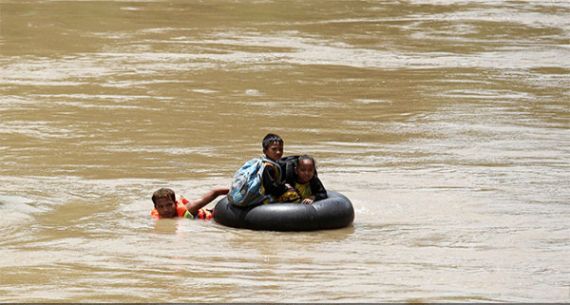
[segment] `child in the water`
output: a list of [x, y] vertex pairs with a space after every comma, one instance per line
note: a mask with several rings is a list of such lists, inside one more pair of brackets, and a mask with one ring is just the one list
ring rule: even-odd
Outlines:
[[152, 196], [152, 200], [154, 204], [154, 208], [151, 212], [151, 216], [156, 219], [165, 218], [171, 218], [180, 217], [194, 219], [211, 219], [213, 216], [212, 210], [206, 209], [204, 207], [220, 195], [224, 195], [228, 193], [229, 189], [224, 187], [217, 187], [208, 192], [200, 198], [195, 200], [188, 200], [182, 197], [177, 201], [175, 193], [172, 189], [166, 188], [162, 188], [154, 192]]

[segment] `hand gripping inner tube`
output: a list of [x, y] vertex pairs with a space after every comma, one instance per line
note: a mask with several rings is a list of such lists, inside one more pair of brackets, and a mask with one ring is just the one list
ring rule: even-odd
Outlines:
[[284, 231], [306, 231], [332, 229], [342, 228], [350, 225], [354, 219], [354, 209], [349, 199], [340, 193], [332, 191], [327, 191], [328, 198], [317, 201], [312, 204], [288, 203], [274, 203], [245, 208], [235, 206], [229, 203], [226, 197], [220, 200], [216, 205], [214, 209], [214, 220], [223, 225], [236, 228], [245, 228], [255, 230]]

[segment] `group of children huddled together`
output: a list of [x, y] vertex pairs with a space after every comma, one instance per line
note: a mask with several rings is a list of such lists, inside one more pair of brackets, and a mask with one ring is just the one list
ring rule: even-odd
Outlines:
[[[264, 157], [270, 161], [265, 163], [262, 175], [262, 190], [269, 198], [262, 203], [281, 202], [293, 202], [307, 204], [311, 204], [316, 201], [327, 198], [327, 193], [316, 173], [316, 162], [311, 156], [305, 155], [294, 157], [283, 157], [284, 140], [276, 134], [269, 133], [264, 138], [262, 142]], [[152, 196], [154, 207], [150, 214], [154, 218], [173, 218], [177, 217], [203, 219], [211, 219], [213, 215], [212, 210], [203, 208], [219, 196], [228, 194], [230, 189], [226, 187], [216, 187], [205, 194], [199, 199], [191, 200], [181, 197], [178, 201], [174, 191], [168, 188], [162, 188], [154, 192]], [[293, 163], [293, 171], [289, 168]]]

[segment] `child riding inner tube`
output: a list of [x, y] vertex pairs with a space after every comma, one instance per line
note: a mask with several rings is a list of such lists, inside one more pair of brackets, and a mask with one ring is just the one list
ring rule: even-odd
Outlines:
[[223, 225], [236, 228], [245, 228], [255, 230], [284, 231], [307, 231], [333, 229], [343, 228], [350, 225], [354, 219], [354, 209], [349, 199], [338, 192], [328, 191], [328, 198], [317, 201], [312, 204], [286, 203], [273, 203], [244, 208], [233, 205], [228, 202], [227, 197], [225, 197], [218, 202], [214, 209], [214, 220]]

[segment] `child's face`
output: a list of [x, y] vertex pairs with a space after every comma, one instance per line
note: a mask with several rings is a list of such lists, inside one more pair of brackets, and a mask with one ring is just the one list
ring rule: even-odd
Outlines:
[[268, 148], [263, 151], [267, 158], [268, 158], [274, 161], [280, 160], [283, 154], [283, 144], [282, 144], [278, 142], [272, 142], [269, 146]]
[[176, 206], [176, 202], [172, 201], [172, 199], [168, 198], [160, 198], [156, 200], [155, 207], [159, 214], [161, 218], [173, 218], [177, 216]]
[[314, 165], [312, 161], [308, 159], [302, 159], [304, 160], [300, 160], [295, 170], [296, 173], [298, 178], [298, 182], [302, 184], [308, 183], [313, 177], [315, 172]]

